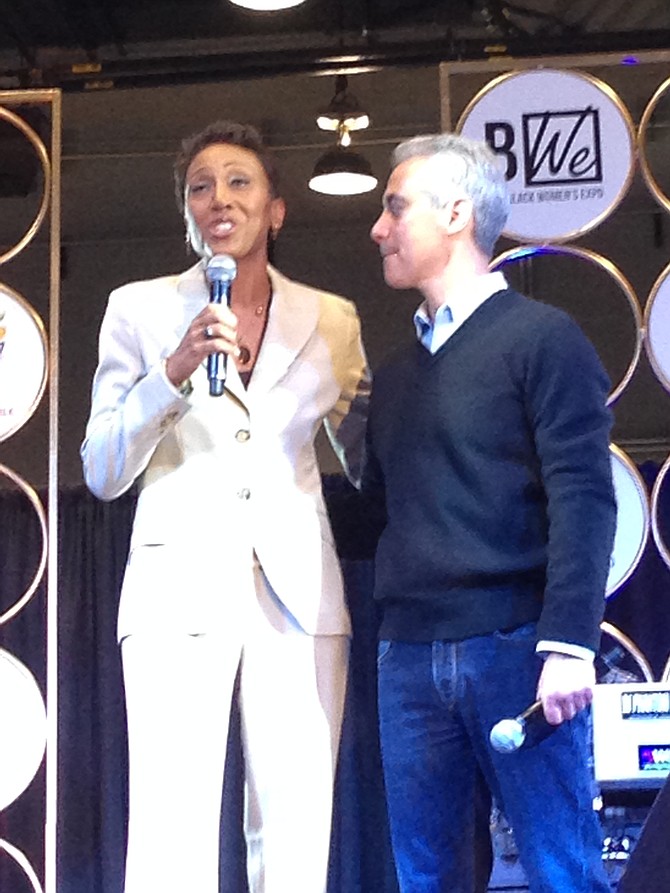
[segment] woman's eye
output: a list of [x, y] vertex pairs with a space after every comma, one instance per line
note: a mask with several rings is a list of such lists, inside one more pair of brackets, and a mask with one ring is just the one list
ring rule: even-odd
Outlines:
[[233, 176], [229, 181], [231, 186], [238, 188], [246, 186], [249, 184], [249, 179], [244, 176]]
[[207, 190], [209, 184], [203, 183], [189, 184], [188, 191], [189, 195], [195, 195], [200, 194]]

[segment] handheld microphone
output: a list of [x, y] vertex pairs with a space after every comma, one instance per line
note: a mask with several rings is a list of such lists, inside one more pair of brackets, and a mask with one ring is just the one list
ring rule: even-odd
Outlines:
[[[537, 700], [515, 718], [505, 718], [496, 723], [491, 730], [489, 737], [492, 748], [500, 753], [512, 753], [518, 750], [526, 741], [528, 720], [537, 715], [539, 710], [541, 717], [542, 702]], [[549, 726], [547, 732], [554, 728]]]
[[[205, 276], [209, 285], [210, 297], [210, 303], [221, 304], [225, 302], [230, 307], [230, 290], [231, 284], [236, 275], [237, 267], [235, 260], [227, 255], [215, 255], [209, 259], [205, 271]], [[207, 359], [207, 370], [209, 385], [209, 392], [211, 396], [219, 396], [223, 394], [226, 377], [227, 354], [223, 352], [210, 354]]]

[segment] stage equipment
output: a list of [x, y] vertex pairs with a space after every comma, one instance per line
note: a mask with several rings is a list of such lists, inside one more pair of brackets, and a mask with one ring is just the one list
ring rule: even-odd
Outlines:
[[608, 84], [584, 72], [548, 69], [509, 72], [493, 79], [470, 101], [457, 122], [456, 131], [466, 136], [487, 141], [505, 165], [512, 205], [504, 235], [516, 240], [538, 242], [567, 240], [580, 236], [597, 226], [618, 206], [628, 190], [634, 173], [635, 133], [630, 114], [619, 97]]
[[626, 682], [614, 684], [596, 685], [592, 707], [593, 733], [594, 777], [602, 789], [623, 788], [628, 789], [661, 787], [670, 771], [670, 687], [664, 682]]

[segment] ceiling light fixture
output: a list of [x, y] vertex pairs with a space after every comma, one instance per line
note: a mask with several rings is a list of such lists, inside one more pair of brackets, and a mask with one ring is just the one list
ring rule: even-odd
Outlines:
[[235, 5], [247, 9], [258, 11], [276, 11], [295, 7], [305, 2], [305, 0], [229, 0]]
[[335, 95], [326, 109], [318, 113], [316, 121], [320, 129], [337, 132], [337, 144], [335, 148], [328, 151], [317, 160], [309, 185], [312, 190], [331, 195], [351, 195], [364, 193], [374, 189], [378, 182], [366, 158], [350, 149], [351, 141], [350, 131], [363, 129], [369, 126], [370, 118], [352, 94], [347, 91], [347, 75], [337, 75]]
[[336, 78], [336, 90], [333, 98], [326, 109], [318, 113], [316, 120], [318, 127], [323, 130], [339, 131], [342, 127], [350, 131], [368, 128], [370, 121], [369, 116], [361, 107], [357, 99], [347, 88], [348, 83], [346, 74], [338, 74]]
[[377, 178], [373, 175], [369, 162], [362, 155], [341, 146], [337, 146], [320, 157], [316, 163], [309, 185], [312, 190], [331, 195], [352, 195], [364, 193], [374, 189], [377, 184]]

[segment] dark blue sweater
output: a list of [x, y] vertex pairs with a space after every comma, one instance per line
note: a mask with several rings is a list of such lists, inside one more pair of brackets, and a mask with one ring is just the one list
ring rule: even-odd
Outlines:
[[489, 298], [433, 356], [418, 342], [375, 375], [369, 427], [369, 451], [365, 486], [384, 488], [388, 520], [377, 550], [375, 596], [383, 605], [381, 637], [408, 641], [457, 640], [538, 620], [538, 638], [597, 648], [616, 517], [609, 453], [610, 412], [605, 407], [609, 381], [593, 348], [574, 321], [561, 311], [506, 289]]

